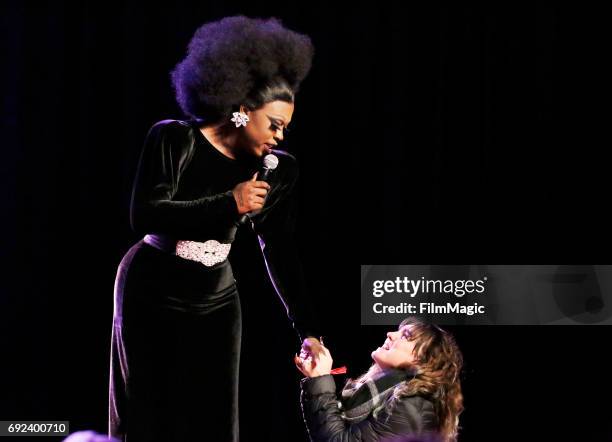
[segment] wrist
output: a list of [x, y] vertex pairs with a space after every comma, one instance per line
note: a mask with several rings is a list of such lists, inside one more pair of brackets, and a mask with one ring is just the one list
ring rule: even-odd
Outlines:
[[232, 190], [231, 192], [232, 194], [235, 207], [236, 210], [239, 215], [244, 215], [242, 214], [249, 212], [246, 210], [244, 210], [243, 204], [241, 204], [242, 200], [242, 196], [241, 196], [240, 192], [236, 191], [237, 190]]

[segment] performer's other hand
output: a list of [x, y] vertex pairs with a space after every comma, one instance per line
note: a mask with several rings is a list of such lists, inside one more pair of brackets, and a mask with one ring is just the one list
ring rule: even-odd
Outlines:
[[258, 181], [257, 178], [258, 172], [256, 172], [250, 180], [237, 184], [232, 191], [237, 204], [239, 214], [243, 214], [262, 209], [267, 193], [271, 186], [266, 181]]
[[304, 339], [302, 345], [301, 350], [306, 353], [313, 356], [315, 360], [318, 358], [322, 351], [323, 347], [322, 342], [319, 341], [319, 339], [312, 337], [308, 337]]
[[330, 374], [333, 362], [331, 355], [328, 349], [319, 343], [320, 349], [318, 360], [314, 360], [311, 354], [306, 354], [303, 349], [300, 358], [295, 354], [294, 361], [296, 366], [301, 373], [310, 378]]

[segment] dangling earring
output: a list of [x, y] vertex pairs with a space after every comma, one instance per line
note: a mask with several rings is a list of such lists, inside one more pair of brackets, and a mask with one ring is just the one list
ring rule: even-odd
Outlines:
[[233, 117], [231, 121], [235, 122], [236, 127], [238, 127], [242, 125], [246, 126], [247, 122], [249, 121], [249, 117], [245, 113], [241, 112], [233, 112]]

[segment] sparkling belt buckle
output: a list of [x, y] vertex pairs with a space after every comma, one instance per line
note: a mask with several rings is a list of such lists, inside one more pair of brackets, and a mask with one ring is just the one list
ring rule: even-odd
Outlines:
[[231, 243], [226, 244], [213, 240], [208, 240], [205, 242], [187, 241], [179, 240], [176, 245], [176, 255], [186, 259], [199, 262], [209, 267], [221, 262], [225, 260], [229, 254]]

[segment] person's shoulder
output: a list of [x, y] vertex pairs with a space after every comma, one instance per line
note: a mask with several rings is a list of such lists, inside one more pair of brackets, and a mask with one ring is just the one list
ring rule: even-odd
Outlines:
[[175, 133], [184, 133], [192, 130], [191, 124], [187, 121], [179, 120], [167, 119], [158, 121], [151, 126], [150, 131], [161, 132], [161, 131]]
[[288, 167], [297, 167], [297, 160], [295, 156], [288, 152], [284, 150], [276, 149], [272, 149], [272, 153], [279, 159], [279, 165], [282, 164]]
[[404, 396], [396, 399], [391, 397], [388, 400], [392, 405], [391, 413], [395, 413], [411, 415], [421, 415], [425, 413], [435, 412], [434, 403], [429, 399], [423, 396], [416, 394]]
[[297, 179], [299, 173], [299, 169], [297, 160], [295, 156], [288, 152], [284, 150], [277, 149], [273, 149], [272, 152], [279, 160], [277, 167], [280, 172], [282, 170], [284, 175], [293, 179]]
[[410, 395], [400, 398], [400, 404], [403, 404], [403, 406], [416, 408], [419, 410], [434, 410], [434, 405], [433, 401], [426, 397], [416, 394], [414, 395]]
[[437, 422], [434, 402], [430, 399], [421, 395], [416, 394], [402, 397], [394, 404], [394, 409], [392, 413], [401, 415], [405, 417], [409, 417], [415, 421], [420, 422], [423, 428], [431, 430], [437, 428]]
[[155, 143], [163, 143], [170, 142], [169, 144], [174, 149], [180, 146], [192, 146], [195, 138], [192, 124], [188, 121], [173, 119], [166, 119], [155, 122], [150, 128], [147, 134], [147, 139]]

